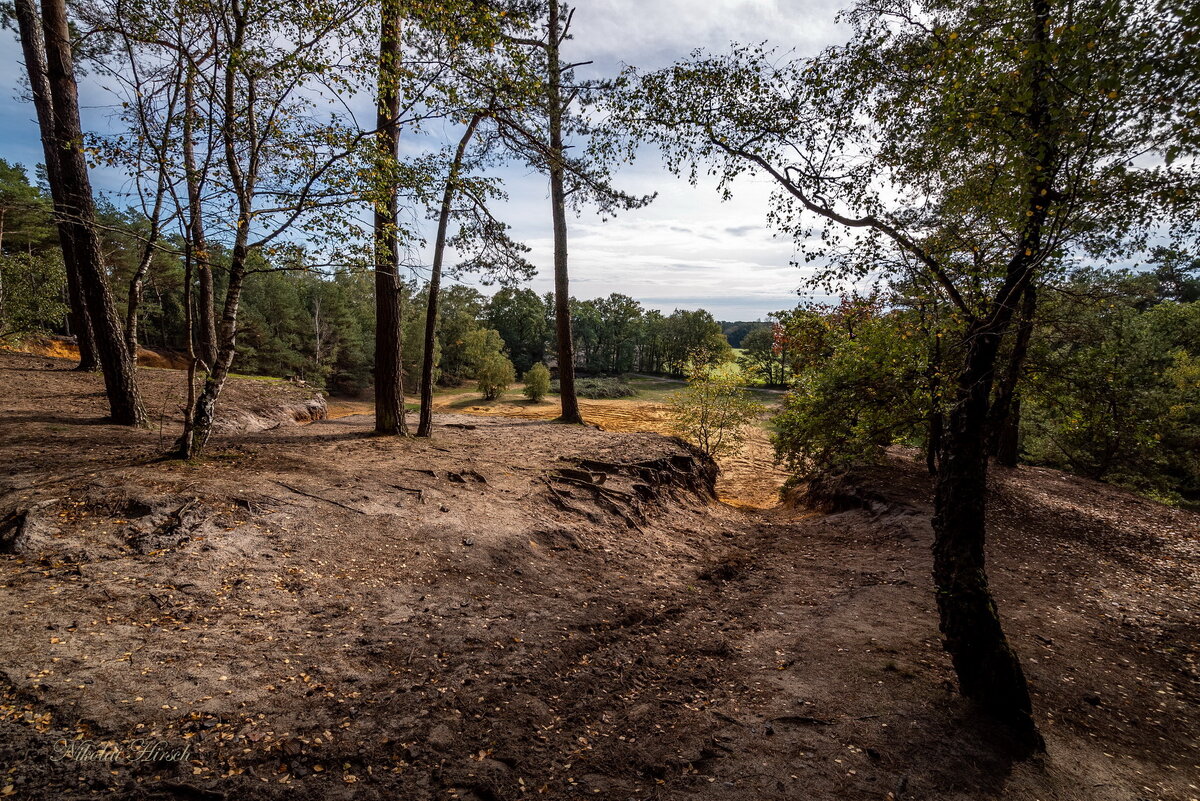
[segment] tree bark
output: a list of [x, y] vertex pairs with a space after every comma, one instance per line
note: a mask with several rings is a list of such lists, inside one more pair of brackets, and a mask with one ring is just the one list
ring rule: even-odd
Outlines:
[[985, 565], [985, 532], [987, 477], [986, 438], [988, 403], [1000, 334], [978, 326], [967, 335], [968, 351], [963, 368], [957, 378], [957, 400], [948, 415], [936, 484], [934, 527], [934, 576], [944, 647], [950, 653], [963, 695], [1012, 728], [1022, 743], [1033, 750], [1042, 745], [1031, 717], [1032, 707], [1024, 673], [1004, 634], [989, 587]]
[[101, 245], [95, 229], [95, 209], [83, 146], [69, 29], [64, 0], [44, 0], [42, 14], [47, 60], [47, 73], [54, 119], [54, 144], [59, 150], [59, 173], [64, 208], [72, 231], [81, 291], [91, 322], [113, 421], [119, 424], [140, 425], [146, 421], [138, 393], [135, 366], [123, 341], [120, 322], [105, 278]]
[[374, 257], [376, 310], [374, 362], [376, 433], [383, 435], [407, 434], [404, 404], [402, 354], [401, 303], [398, 273], [399, 258], [397, 224], [398, 194], [394, 172], [399, 156], [399, 65], [401, 54], [402, 9], [399, 0], [381, 0], [381, 22], [377, 90], [377, 120], [376, 151], [381, 168], [387, 172], [387, 198], [376, 200], [374, 212]]
[[[215, 363], [217, 356], [217, 334], [213, 276], [204, 227], [202, 201], [202, 177], [196, 165], [194, 142], [196, 111], [194, 95], [194, 69], [189, 65], [185, 82], [185, 128], [182, 146], [184, 159], [188, 205], [186, 232], [198, 279], [199, 305], [196, 335], [198, 356], [208, 368]], [[189, 281], [186, 292], [191, 293], [192, 289]], [[189, 343], [192, 333], [189, 328]]]
[[584, 423], [575, 389], [574, 355], [568, 271], [567, 231], [564, 186], [565, 174], [562, 123], [564, 112], [561, 90], [561, 66], [559, 51], [561, 35], [560, 6], [558, 0], [550, 0], [547, 58], [547, 100], [550, 146], [549, 173], [551, 193], [554, 251], [555, 322], [561, 410], [559, 420], [568, 423]]
[[181, 440], [180, 455], [187, 459], [202, 454], [211, 434], [215, 418], [216, 403], [226, 381], [236, 352], [237, 319], [248, 251], [243, 234], [235, 244], [231, 256], [229, 283], [218, 333], [220, 343], [214, 363], [210, 367], [203, 389], [196, 401], [192, 416], [190, 431], [190, 442]]
[[49, 83], [45, 43], [37, 9], [33, 0], [15, 0], [14, 10], [40, 132], [47, 174], [67, 279], [67, 293], [70, 325], [80, 351], [80, 362], [77, 369], [83, 371], [96, 371], [99, 367], [90, 319], [81, 292], [73, 234], [62, 195], [62, 181], [59, 160], [59, 149], [55, 144], [53, 103]]
[[153, 258], [155, 249], [160, 233], [160, 217], [166, 189], [165, 173], [160, 169], [156, 191], [155, 203], [149, 219], [150, 229], [144, 243], [138, 265], [130, 281], [128, 293], [125, 329], [125, 342], [132, 361], [136, 368], [138, 353], [138, 313], [143, 292], [143, 283]]
[[440, 283], [450, 214], [459, 174], [466, 149], [483, 115], [477, 113], [472, 118], [458, 144], [447, 180], [439, 213], [439, 218], [428, 293], [420, 385], [420, 413], [417, 437], [429, 437], [432, 433], [432, 414], [434, 355], [436, 343]]
[[1036, 307], [1036, 289], [1031, 285], [1024, 291], [1012, 352], [1005, 372], [998, 382], [989, 416], [989, 438], [988, 453], [1002, 466], [1015, 467], [1018, 461], [1019, 429], [1019, 398], [1017, 388], [1027, 355], [1032, 334]]

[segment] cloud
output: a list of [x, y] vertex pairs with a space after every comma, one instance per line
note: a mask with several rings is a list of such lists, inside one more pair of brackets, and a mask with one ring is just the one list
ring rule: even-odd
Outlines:
[[[614, 176], [618, 187], [635, 194], [660, 193], [652, 205], [603, 223], [590, 212], [569, 220], [569, 253], [573, 295], [590, 298], [619, 291], [661, 310], [704, 307], [723, 319], [756, 319], [778, 309], [794, 306], [807, 271], [790, 265], [795, 251], [789, 237], [775, 235], [765, 222], [772, 185], [769, 180], [746, 174], [735, 183], [733, 200], [723, 203], [711, 180], [703, 179], [694, 187], [666, 172], [654, 153], [643, 153], [638, 163]], [[573, 26], [574, 38], [564, 47], [564, 59], [595, 61], [579, 71], [585, 76], [611, 75], [624, 63], [654, 70], [686, 56], [695, 48], [724, 51], [731, 41], [769, 43], [805, 55], [846, 37], [846, 31], [834, 21], [842, 2], [814, 0], [803, 5], [783, 0], [579, 0]], [[519, 165], [499, 169], [511, 199], [499, 212], [513, 227], [513, 235], [533, 247], [529, 257], [540, 270], [531, 287], [542, 293], [552, 288], [552, 249], [549, 199], [546, 178]], [[9, 92], [0, 91], [0, 156], [32, 166], [42, 159], [32, 107], [13, 98], [22, 68], [15, 37], [0, 37], [0, 81]], [[102, 130], [111, 123], [111, 99], [91, 80], [82, 87], [86, 127]], [[98, 170], [93, 175], [96, 187], [114, 192], [128, 187], [128, 178], [113, 171]], [[423, 148], [426, 143], [408, 138], [405, 145]], [[432, 135], [458, 136], [451, 128]]]

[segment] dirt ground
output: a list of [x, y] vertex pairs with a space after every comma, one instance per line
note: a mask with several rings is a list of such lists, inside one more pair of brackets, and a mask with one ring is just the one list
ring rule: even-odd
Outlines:
[[[766, 428], [749, 428], [747, 440], [736, 454], [721, 457], [717, 489], [719, 499], [724, 503], [749, 509], [768, 509], [778, 504], [780, 490], [789, 475], [774, 462], [774, 451]], [[670, 435], [674, 433], [670, 408], [667, 404], [639, 399], [594, 400], [581, 398], [579, 402], [586, 421], [606, 431], [625, 432], [650, 432]], [[559, 415], [558, 396], [552, 396], [539, 403], [505, 398], [488, 402], [477, 393], [464, 391], [435, 396], [434, 408], [440, 411], [550, 421]], [[330, 401], [329, 417], [334, 418], [356, 414], [370, 414], [374, 409], [369, 402], [335, 399]]]
[[[767, 510], [737, 509], [714, 498], [712, 465], [680, 442], [651, 433], [620, 433], [509, 417], [443, 414], [431, 440], [374, 438], [368, 416], [237, 431], [234, 420], [264, 417], [265, 391], [289, 409], [305, 401], [303, 388], [236, 380], [229, 388], [230, 425], [200, 462], [159, 461], [160, 443], [173, 429], [131, 430], [104, 424], [99, 376], [73, 374], [63, 360], [0, 354], [0, 543], [0, 621], [0, 796], [35, 799], [761, 799], [896, 799], [1183, 800], [1200, 798], [1199, 517], [1054, 471], [1022, 469], [1000, 473], [993, 488], [990, 570], [1002, 617], [1029, 676], [1047, 753], [1033, 761], [1011, 762], [1002, 733], [975, 717], [955, 694], [947, 657], [940, 651], [929, 572], [928, 480], [904, 454], [856, 477], [832, 514], [786, 505]], [[167, 409], [172, 385], [144, 371], [147, 401]]]

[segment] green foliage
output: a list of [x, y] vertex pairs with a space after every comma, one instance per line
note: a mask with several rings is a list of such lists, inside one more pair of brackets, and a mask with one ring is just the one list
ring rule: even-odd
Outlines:
[[901, 311], [883, 312], [860, 301], [850, 300], [835, 308], [804, 308], [791, 315], [792, 336], [799, 341], [790, 392], [785, 398], [783, 411], [774, 421], [776, 432], [773, 439], [778, 457], [792, 469], [803, 474], [819, 473], [856, 462], [879, 460], [888, 446], [920, 437], [931, 403], [925, 378], [928, 366], [926, 342], [919, 336], [909, 315]]
[[57, 246], [57, 232], [54, 225], [50, 200], [42, 194], [40, 189], [30, 184], [23, 166], [0, 159], [0, 253], [42, 253]]
[[61, 256], [53, 251], [39, 255], [20, 253], [0, 256], [0, 340], [24, 334], [56, 328], [62, 321], [67, 311], [62, 290], [66, 278]]
[[537, 363], [524, 373], [524, 382], [523, 395], [534, 402], [541, 402], [550, 390], [550, 372], [543, 363]]
[[752, 399], [748, 391], [739, 385], [732, 372], [719, 370], [698, 370], [685, 388], [669, 397], [678, 433], [714, 458], [736, 452], [747, 436], [747, 428], [762, 416], [765, 407]]
[[505, 344], [497, 330], [480, 328], [468, 332], [464, 337], [464, 358], [476, 374], [484, 362], [493, 354], [503, 355]]
[[533, 290], [506, 288], [500, 290], [488, 300], [483, 309], [482, 320], [486, 325], [496, 330], [502, 339], [516, 368], [521, 371], [526, 371], [535, 364], [544, 361], [546, 354], [546, 342], [553, 332], [548, 326], [548, 310], [542, 299]]
[[1021, 417], [1025, 458], [1031, 462], [1057, 467], [1166, 498], [1200, 499], [1200, 311], [1200, 304], [1162, 300], [1155, 285], [1149, 293], [1147, 275], [1108, 277], [1084, 272], [1047, 299], [1031, 348]]
[[787, 377], [787, 367], [789, 355], [782, 337], [777, 337], [775, 327], [769, 325], [752, 328], [741, 337], [740, 346], [745, 352], [739, 357], [738, 364], [747, 375], [757, 378], [767, 385], [780, 386], [785, 384]]
[[492, 352], [485, 355], [477, 364], [476, 371], [477, 387], [487, 400], [495, 400], [515, 381], [516, 375], [513, 363], [499, 352]]

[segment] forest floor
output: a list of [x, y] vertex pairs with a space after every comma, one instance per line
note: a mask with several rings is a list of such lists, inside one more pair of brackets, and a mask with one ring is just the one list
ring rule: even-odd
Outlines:
[[[1047, 753], [1027, 762], [1010, 761], [1004, 736], [962, 704], [939, 642], [930, 578], [929, 479], [904, 453], [846, 483], [837, 512], [823, 513], [787, 504], [768, 509], [737, 508], [714, 498], [712, 465], [681, 442], [652, 433], [621, 433], [493, 414], [439, 414], [432, 440], [374, 438], [368, 415], [290, 425], [310, 411], [306, 389], [284, 382], [232, 381], [226, 394], [227, 424], [202, 461], [160, 461], [177, 423], [167, 411], [146, 431], [107, 425], [99, 376], [72, 373], [64, 360], [0, 353], [0, 619], [0, 796], [34, 799], [652, 799], [1161, 799], [1200, 799], [1200, 517], [1052, 470], [998, 470], [992, 491], [990, 571], [1002, 618], [1029, 677]], [[142, 381], [148, 407], [173, 409], [179, 373], [145, 370]]]

